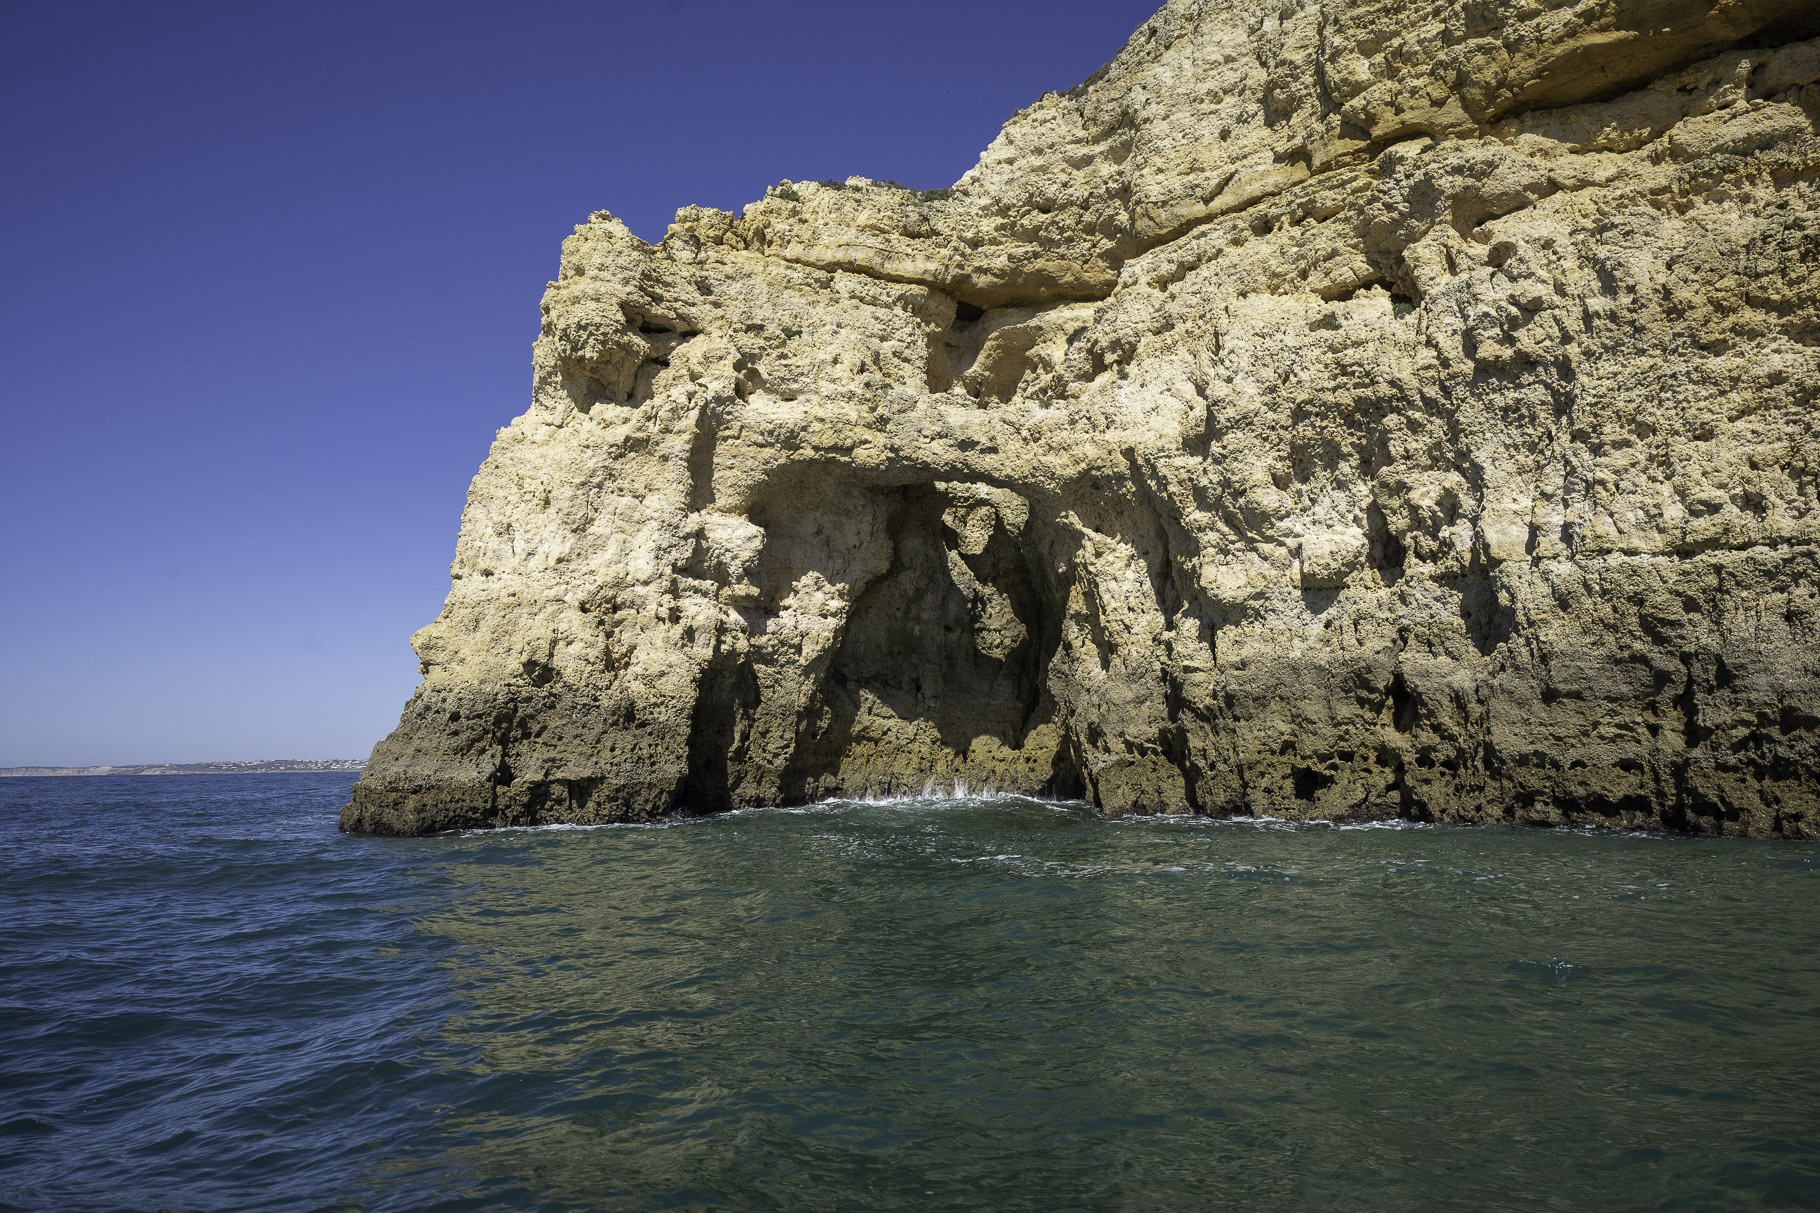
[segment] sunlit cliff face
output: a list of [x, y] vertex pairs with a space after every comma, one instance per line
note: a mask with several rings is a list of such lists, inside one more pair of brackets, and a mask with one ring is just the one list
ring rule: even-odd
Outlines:
[[1792, 836], [1820, 832], [1820, 411], [1820, 45], [1805, 3], [1693, 6], [1667, 23], [1642, 2], [1584, 0], [1544, 12], [1498, 4], [1169, 4], [1094, 81], [1022, 111], [953, 191], [918, 193], [862, 180], [781, 186], [739, 215], [685, 208], [661, 245], [648, 246], [603, 212], [575, 230], [545, 298], [532, 407], [500, 435], [470, 490], [444, 613], [415, 638], [426, 680], [356, 788], [346, 828], [410, 834], [461, 825], [646, 819], [666, 813], [920, 789], [932, 779], [1086, 799], [1105, 811], [1562, 822]]

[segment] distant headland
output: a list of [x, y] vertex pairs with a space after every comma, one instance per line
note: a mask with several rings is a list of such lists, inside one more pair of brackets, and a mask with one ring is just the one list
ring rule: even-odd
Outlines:
[[172, 775], [361, 772], [365, 766], [365, 759], [327, 759], [317, 760], [272, 759], [266, 760], [180, 764], [111, 765], [80, 767], [57, 767], [45, 766], [0, 768], [0, 777], [93, 776], [118, 775]]

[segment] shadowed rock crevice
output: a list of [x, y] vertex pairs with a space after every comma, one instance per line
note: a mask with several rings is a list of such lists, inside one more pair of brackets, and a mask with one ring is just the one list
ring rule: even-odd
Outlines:
[[689, 727], [686, 757], [686, 775], [677, 790], [674, 807], [683, 813], [700, 814], [719, 812], [735, 807], [730, 779], [730, 757], [738, 751], [743, 724], [749, 721], [759, 697], [752, 669], [717, 647], [706, 668]]
[[963, 752], [975, 737], [988, 736], [1014, 749], [1021, 746], [1044, 693], [1043, 677], [1058, 638], [1059, 606], [1039, 591], [1019, 541], [991, 502], [943, 493], [930, 486], [905, 491], [889, 524], [896, 541], [892, 570], [867, 588], [848, 616], [845, 637], [833, 660], [830, 676], [852, 696], [868, 696], [900, 719], [928, 719], [945, 747]]
[[[883, 488], [844, 488], [834, 492], [845, 521], [862, 520], [860, 528], [873, 542], [852, 545], [852, 559], [796, 560], [766, 568], [764, 600], [781, 600], [782, 587], [825, 582], [850, 604], [821, 654], [785, 683], [799, 704], [775, 714], [752, 682], [734, 705], [709, 711], [718, 741], [691, 754], [691, 786], [775, 789], [754, 798], [791, 803], [831, 794], [886, 795], [913, 792], [942, 779], [1033, 794], [1078, 786], [1047, 683], [1050, 665], [1060, 641], [1066, 589], [1048, 568], [1053, 527], [1032, 519], [1028, 502], [1009, 490], [987, 485], [946, 482]], [[729, 741], [765, 727], [768, 714], [790, 729], [767, 758]], [[831, 552], [839, 545], [806, 541], [819, 528], [785, 539], [786, 525], [774, 520], [768, 529], [781, 552]], [[721, 748], [734, 752], [730, 777]], [[757, 653], [751, 663], [762, 673], [768, 663]]]

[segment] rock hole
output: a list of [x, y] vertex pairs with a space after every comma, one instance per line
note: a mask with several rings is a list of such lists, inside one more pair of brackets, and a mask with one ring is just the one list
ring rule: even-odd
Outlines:
[[932, 333], [927, 363], [927, 379], [931, 393], [947, 392], [958, 386], [975, 399], [1005, 402], [1014, 398], [1029, 367], [1029, 354], [1042, 335], [1039, 326], [1029, 324], [1031, 309], [1013, 304], [990, 313], [964, 302], [957, 302], [954, 322], [949, 328]]
[[[830, 469], [816, 468], [766, 486], [750, 516], [767, 534], [753, 580], [768, 598], [779, 599], [806, 579], [844, 586], [851, 605], [803, 708], [793, 696], [788, 713], [803, 722], [785, 739], [787, 758], [766, 758], [762, 772], [731, 762], [733, 785], [775, 782], [770, 798], [792, 803], [823, 796], [917, 792], [931, 775], [967, 769], [978, 782], [1027, 793], [1079, 795], [1082, 775], [1048, 689], [1048, 667], [1060, 644], [1073, 550], [1054, 550], [1053, 524], [1030, 519], [1028, 501], [1005, 489], [963, 482], [890, 487], [830, 486]], [[716, 739], [775, 713], [733, 708], [734, 722], [705, 717], [692, 758], [694, 797], [710, 797], [724, 750]], [[703, 689], [700, 703], [718, 697]]]
[[1353, 300], [1359, 292], [1379, 285], [1388, 289], [1391, 285], [1388, 279], [1381, 276], [1374, 276], [1352, 284], [1326, 288], [1316, 292], [1320, 297], [1329, 302], [1345, 302]]
[[1712, 736], [1713, 730], [1702, 724], [1694, 677], [1690, 668], [1677, 701], [1683, 717], [1683, 736], [1688, 749], [1697, 748]]
[[1060, 637], [1060, 605], [1042, 566], [989, 499], [969, 498], [959, 485], [954, 491], [922, 486], [902, 490], [888, 526], [894, 547], [891, 570], [868, 587], [855, 603], [832, 671], [851, 688], [864, 689], [901, 719], [930, 719], [946, 749], [963, 754], [975, 738], [988, 735], [1007, 747], [1019, 748], [1046, 692], [1046, 668]]
[[1793, 14], [1773, 20], [1736, 44], [1743, 47], [1773, 49], [1820, 36], [1820, 12], [1798, 11]]
[[1459, 590], [1460, 598], [1459, 614], [1474, 647], [1483, 656], [1489, 656], [1514, 633], [1514, 611], [1500, 597], [1495, 579], [1487, 573], [1475, 572], [1464, 578]]
[[1398, 669], [1390, 684], [1387, 694], [1392, 706], [1392, 724], [1398, 733], [1408, 733], [1412, 731], [1417, 719], [1419, 707], [1418, 697], [1408, 685], [1402, 671]]
[[1334, 784], [1334, 778], [1331, 774], [1312, 768], [1298, 765], [1292, 768], [1292, 780], [1294, 795], [1298, 801], [1312, 802], [1319, 791]]
[[730, 757], [737, 748], [742, 718], [749, 718], [760, 702], [756, 676], [749, 662], [739, 661], [735, 655], [717, 648], [704, 673], [691, 718], [687, 744], [687, 771], [673, 793], [673, 808], [693, 815], [717, 812], [734, 807], [730, 776]]

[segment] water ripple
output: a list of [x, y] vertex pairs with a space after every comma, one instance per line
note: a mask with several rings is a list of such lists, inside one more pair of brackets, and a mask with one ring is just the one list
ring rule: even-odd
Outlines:
[[1820, 937], [1814, 845], [1402, 825], [1098, 818], [1079, 805], [970, 793], [761, 810], [627, 827], [471, 832], [409, 842], [346, 838], [333, 831], [346, 775], [22, 780], [0, 782], [0, 1057], [0, 1209], [423, 1210], [711, 1209], [1592, 1209], [1820, 1207]]

